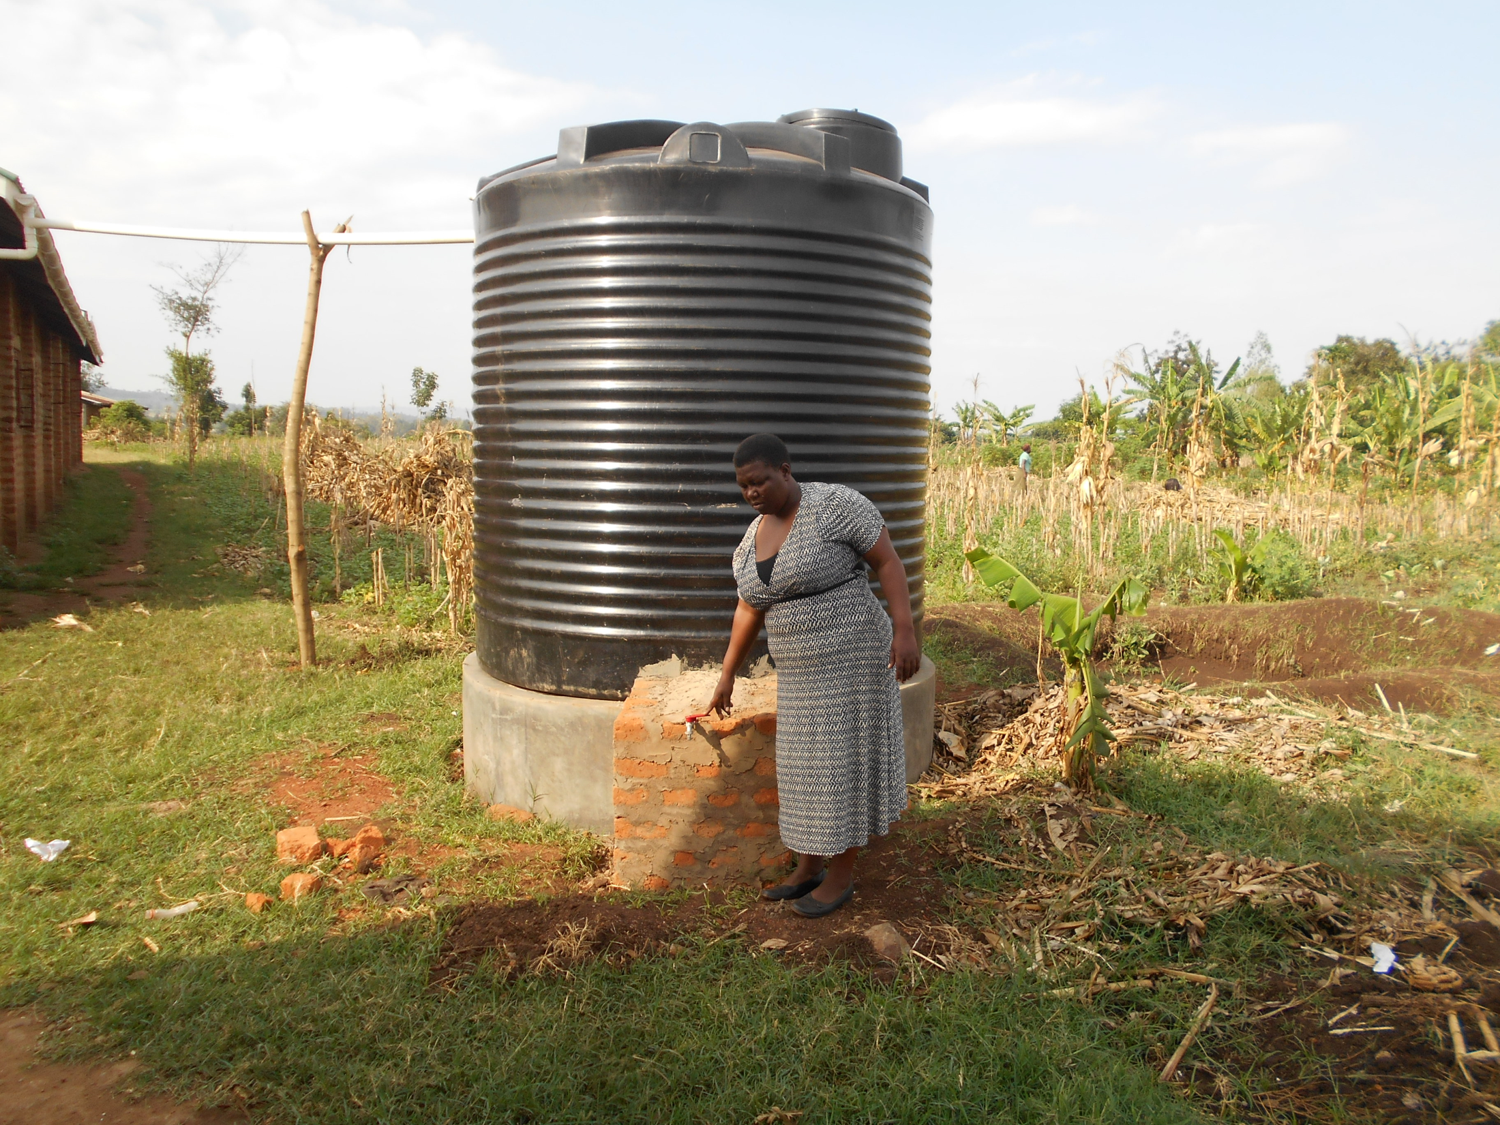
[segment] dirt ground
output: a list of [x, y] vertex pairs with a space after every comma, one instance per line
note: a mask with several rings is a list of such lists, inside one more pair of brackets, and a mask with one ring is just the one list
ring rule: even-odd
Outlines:
[[874, 949], [863, 931], [881, 922], [890, 922], [919, 953], [948, 947], [952, 930], [935, 917], [944, 904], [945, 890], [934, 871], [946, 861], [948, 819], [897, 824], [890, 835], [874, 842], [861, 856], [856, 894], [850, 903], [828, 919], [805, 919], [786, 903], [757, 902], [739, 909], [729, 908], [723, 891], [641, 906], [626, 905], [616, 894], [578, 892], [547, 900], [473, 905], [462, 912], [451, 929], [431, 976], [438, 985], [489, 955], [510, 973], [563, 968], [585, 958], [603, 958], [620, 964], [647, 955], [676, 955], [684, 938], [732, 939], [792, 962], [815, 963], [834, 956], [873, 968], [877, 975], [893, 976], [893, 968], [877, 965]]
[[[150, 542], [151, 505], [146, 478], [136, 470], [121, 467], [117, 471], [134, 496], [132, 523], [125, 539], [114, 552], [110, 564], [97, 575], [75, 578], [70, 587], [44, 591], [7, 592], [0, 596], [0, 629], [17, 627], [33, 621], [66, 613], [78, 614], [87, 611], [91, 605], [135, 600], [141, 587], [151, 581], [146, 574], [130, 572], [129, 567], [143, 564]], [[41, 547], [34, 539], [22, 544], [18, 559], [23, 566], [35, 562], [41, 555]]]
[[135, 1098], [129, 1082], [137, 1064], [129, 1060], [95, 1066], [38, 1061], [36, 1047], [47, 1025], [36, 1012], [25, 1009], [0, 1012], [0, 1125], [226, 1125], [247, 1120], [242, 1114], [222, 1109], [205, 1109], [175, 1104], [170, 1099], [159, 1097]]
[[[1399, 603], [1350, 598], [1323, 598], [1287, 603], [1153, 608], [1143, 620], [1159, 638], [1138, 670], [1205, 687], [1235, 683], [1275, 686], [1276, 690], [1365, 709], [1383, 708], [1376, 683], [1392, 708], [1443, 714], [1461, 708], [1472, 698], [1500, 699], [1500, 656], [1485, 656], [1485, 648], [1500, 642], [1500, 614], [1404, 607]], [[1002, 675], [1018, 682], [1035, 678], [1037, 638], [1035, 613], [1019, 614], [1002, 605], [937, 606], [927, 614], [926, 630], [989, 660]], [[944, 682], [940, 700], [962, 698], [982, 685]], [[1104, 629], [1100, 636], [1101, 652], [1108, 652], [1116, 630]], [[1050, 658], [1043, 665], [1049, 677], [1061, 672]]]

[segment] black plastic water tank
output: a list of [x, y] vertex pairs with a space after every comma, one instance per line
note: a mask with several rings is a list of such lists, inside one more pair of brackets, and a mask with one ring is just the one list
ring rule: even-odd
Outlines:
[[816, 109], [771, 123], [734, 124], [628, 121], [562, 130], [557, 154], [481, 180], [475, 203], [474, 364], [476, 649], [483, 667], [498, 679], [532, 690], [604, 698], [623, 697], [641, 666], [675, 653], [693, 661], [721, 659], [735, 602], [730, 555], [754, 514], [740, 498], [730, 463], [736, 444], [750, 432], [774, 431], [788, 443], [799, 480], [840, 482], [863, 492], [881, 509], [908, 573], [915, 611], [922, 605], [929, 398], [932, 216], [925, 186], [902, 178], [900, 141], [891, 125], [863, 114]]

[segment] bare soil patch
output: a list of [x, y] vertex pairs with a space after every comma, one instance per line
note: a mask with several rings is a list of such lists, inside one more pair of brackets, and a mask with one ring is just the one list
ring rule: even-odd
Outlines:
[[1500, 696], [1500, 663], [1484, 651], [1500, 639], [1500, 614], [1416, 608], [1353, 598], [1326, 598], [1281, 604], [1159, 608], [1148, 615], [1148, 623], [1165, 639], [1159, 663], [1164, 673], [1205, 685], [1228, 682], [1253, 682], [1294, 685], [1307, 696], [1364, 707], [1380, 703], [1372, 685], [1378, 681], [1391, 704], [1424, 711], [1445, 711], [1458, 704], [1465, 692]]
[[[96, 575], [75, 578], [70, 588], [41, 591], [22, 591], [8, 594], [0, 606], [0, 629], [19, 627], [30, 622], [67, 613], [80, 614], [96, 604], [114, 604], [138, 598], [141, 588], [152, 582], [145, 572], [131, 572], [130, 567], [144, 565], [150, 541], [150, 519], [152, 510], [146, 478], [136, 470], [119, 467], [118, 474], [134, 495], [132, 522], [125, 539], [112, 553], [112, 561]], [[41, 555], [40, 545], [32, 539], [20, 551], [20, 560], [24, 563], [35, 562]], [[111, 471], [97, 467], [93, 471]]]
[[257, 772], [261, 780], [249, 784], [266, 789], [272, 797], [293, 810], [288, 826], [311, 825], [320, 827], [329, 822], [354, 822], [359, 818], [368, 818], [399, 795], [390, 781], [374, 769], [376, 754], [373, 750], [354, 751], [337, 743], [315, 743], [310, 754], [277, 755], [265, 761]]
[[[1484, 1050], [1480, 1016], [1493, 1027], [1500, 1023], [1500, 978], [1488, 949], [1496, 934], [1487, 924], [1460, 921], [1452, 927], [1460, 932], [1444, 964], [1463, 974], [1465, 989], [1455, 993], [1417, 992], [1399, 974], [1379, 975], [1362, 966], [1333, 971], [1329, 977], [1278, 978], [1259, 982], [1252, 992], [1252, 1006], [1271, 1011], [1301, 996], [1319, 998], [1267, 1019], [1254, 1056], [1228, 1059], [1234, 1069], [1270, 1071], [1279, 1080], [1275, 1089], [1256, 1094], [1255, 1104], [1263, 1113], [1319, 1120], [1332, 1117], [1335, 1103], [1352, 1119], [1404, 1122], [1491, 1120], [1483, 1104], [1500, 1102], [1500, 1066], [1491, 1060], [1466, 1062], [1467, 1075], [1455, 1062], [1447, 1015], [1457, 1014], [1467, 1050]], [[1445, 934], [1397, 943], [1395, 947], [1404, 961], [1422, 951], [1435, 960], [1453, 941]], [[1193, 1082], [1202, 1096], [1213, 1097], [1214, 1077], [1210, 1074]]]
[[947, 891], [935, 872], [948, 863], [948, 820], [897, 824], [889, 836], [876, 841], [861, 855], [854, 898], [836, 913], [818, 921], [800, 916], [788, 904], [759, 901], [736, 912], [726, 907], [726, 892], [716, 889], [683, 899], [667, 898], [634, 905], [611, 892], [573, 893], [549, 900], [475, 904], [459, 912], [430, 976], [435, 985], [462, 973], [487, 956], [510, 975], [564, 971], [586, 960], [600, 959], [623, 965], [644, 956], [670, 956], [683, 952], [687, 942], [733, 940], [792, 962], [811, 964], [837, 958], [874, 967], [877, 975], [893, 975], [893, 966], [876, 964], [873, 949], [862, 931], [879, 922], [891, 922], [917, 951], [930, 954], [951, 946], [951, 928], [938, 919]]
[[189, 1105], [181, 1105], [163, 1097], [135, 1097], [129, 1079], [139, 1065], [130, 1059], [104, 1064], [78, 1064], [45, 1062], [37, 1058], [38, 1041], [48, 1025], [35, 1010], [22, 1009], [0, 1012], [0, 1125], [80, 1125], [105, 1121], [114, 1125], [226, 1125], [247, 1120], [245, 1114], [221, 1108], [205, 1109]]
[[[1297, 695], [1363, 708], [1384, 708], [1374, 687], [1377, 682], [1392, 707], [1436, 713], [1456, 710], [1475, 698], [1500, 699], [1500, 656], [1485, 656], [1485, 649], [1500, 641], [1500, 614], [1432, 608], [1405, 609], [1398, 604], [1343, 597], [1284, 603], [1153, 608], [1144, 620], [1160, 636], [1155, 663], [1144, 668], [1200, 687], [1242, 683], [1278, 685]], [[928, 634], [950, 637], [997, 668], [1002, 683], [1035, 681], [1036, 641], [1034, 614], [1021, 615], [1002, 605], [956, 605], [931, 608], [925, 627]], [[939, 702], [963, 698], [991, 685], [941, 682]], [[1100, 632], [1099, 651], [1107, 654], [1115, 632], [1107, 627]], [[1050, 657], [1043, 665], [1046, 676], [1060, 676], [1060, 669]]]

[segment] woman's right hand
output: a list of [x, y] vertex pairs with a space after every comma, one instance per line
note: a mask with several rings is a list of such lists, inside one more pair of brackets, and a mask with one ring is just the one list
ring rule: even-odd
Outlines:
[[722, 716], [728, 714], [732, 708], [732, 698], [734, 686], [734, 678], [732, 673], [726, 671], [720, 678], [711, 701], [708, 706], [708, 711]]

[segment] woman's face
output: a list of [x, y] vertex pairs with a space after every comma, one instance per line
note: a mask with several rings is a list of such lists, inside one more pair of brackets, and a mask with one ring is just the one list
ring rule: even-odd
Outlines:
[[789, 463], [775, 468], [762, 462], [752, 462], [736, 469], [736, 479], [746, 501], [758, 513], [762, 514], [779, 512], [786, 504], [793, 481]]

